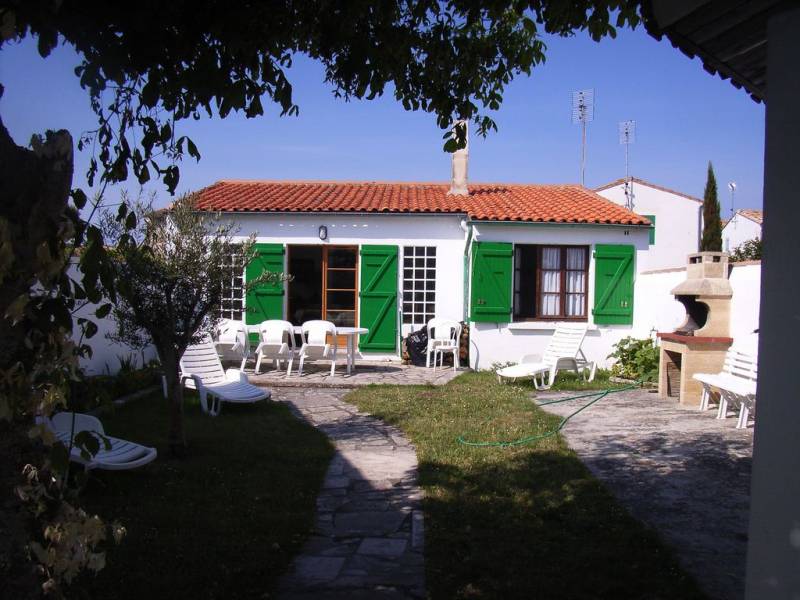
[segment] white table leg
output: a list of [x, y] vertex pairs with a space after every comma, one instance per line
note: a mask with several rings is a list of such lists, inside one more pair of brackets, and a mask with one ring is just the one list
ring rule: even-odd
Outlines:
[[354, 345], [353, 341], [355, 336], [349, 335], [345, 337], [347, 337], [347, 374], [350, 375], [351, 373], [354, 361]]

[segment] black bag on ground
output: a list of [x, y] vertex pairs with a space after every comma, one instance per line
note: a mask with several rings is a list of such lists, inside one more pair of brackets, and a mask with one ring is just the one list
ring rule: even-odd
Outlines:
[[426, 356], [428, 341], [428, 336], [427, 327], [423, 326], [423, 328], [415, 332], [410, 333], [406, 339], [406, 347], [411, 364], [418, 366], [425, 366], [426, 362]]

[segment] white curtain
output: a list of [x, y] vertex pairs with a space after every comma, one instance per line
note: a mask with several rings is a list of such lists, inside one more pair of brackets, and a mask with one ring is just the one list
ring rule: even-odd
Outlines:
[[557, 316], [560, 311], [559, 303], [560, 299], [560, 283], [561, 253], [559, 248], [542, 248], [542, 261], [541, 270], [542, 280], [541, 285], [542, 299], [541, 312], [542, 316]]
[[567, 248], [567, 259], [566, 290], [567, 294], [566, 303], [566, 316], [584, 316], [584, 310], [586, 287], [586, 274], [585, 270], [586, 252], [583, 248]]

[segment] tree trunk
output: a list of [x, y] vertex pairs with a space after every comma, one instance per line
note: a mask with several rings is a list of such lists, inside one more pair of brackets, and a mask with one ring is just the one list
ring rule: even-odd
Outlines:
[[186, 441], [183, 423], [183, 386], [179, 379], [179, 360], [173, 348], [162, 350], [158, 349], [167, 383], [167, 401], [169, 413], [169, 420], [168, 443], [172, 454], [176, 456], [184, 456], [186, 449]]

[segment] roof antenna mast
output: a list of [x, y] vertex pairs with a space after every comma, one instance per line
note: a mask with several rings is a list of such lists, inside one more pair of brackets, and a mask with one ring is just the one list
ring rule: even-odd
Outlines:
[[581, 155], [581, 185], [585, 185], [586, 144], [586, 124], [593, 121], [594, 103], [594, 88], [572, 92], [572, 123], [581, 123], [582, 132]]
[[633, 211], [633, 198], [632, 179], [630, 175], [629, 160], [629, 146], [635, 142], [635, 121], [630, 120], [619, 122], [619, 143], [625, 147], [625, 186], [626, 208]]

